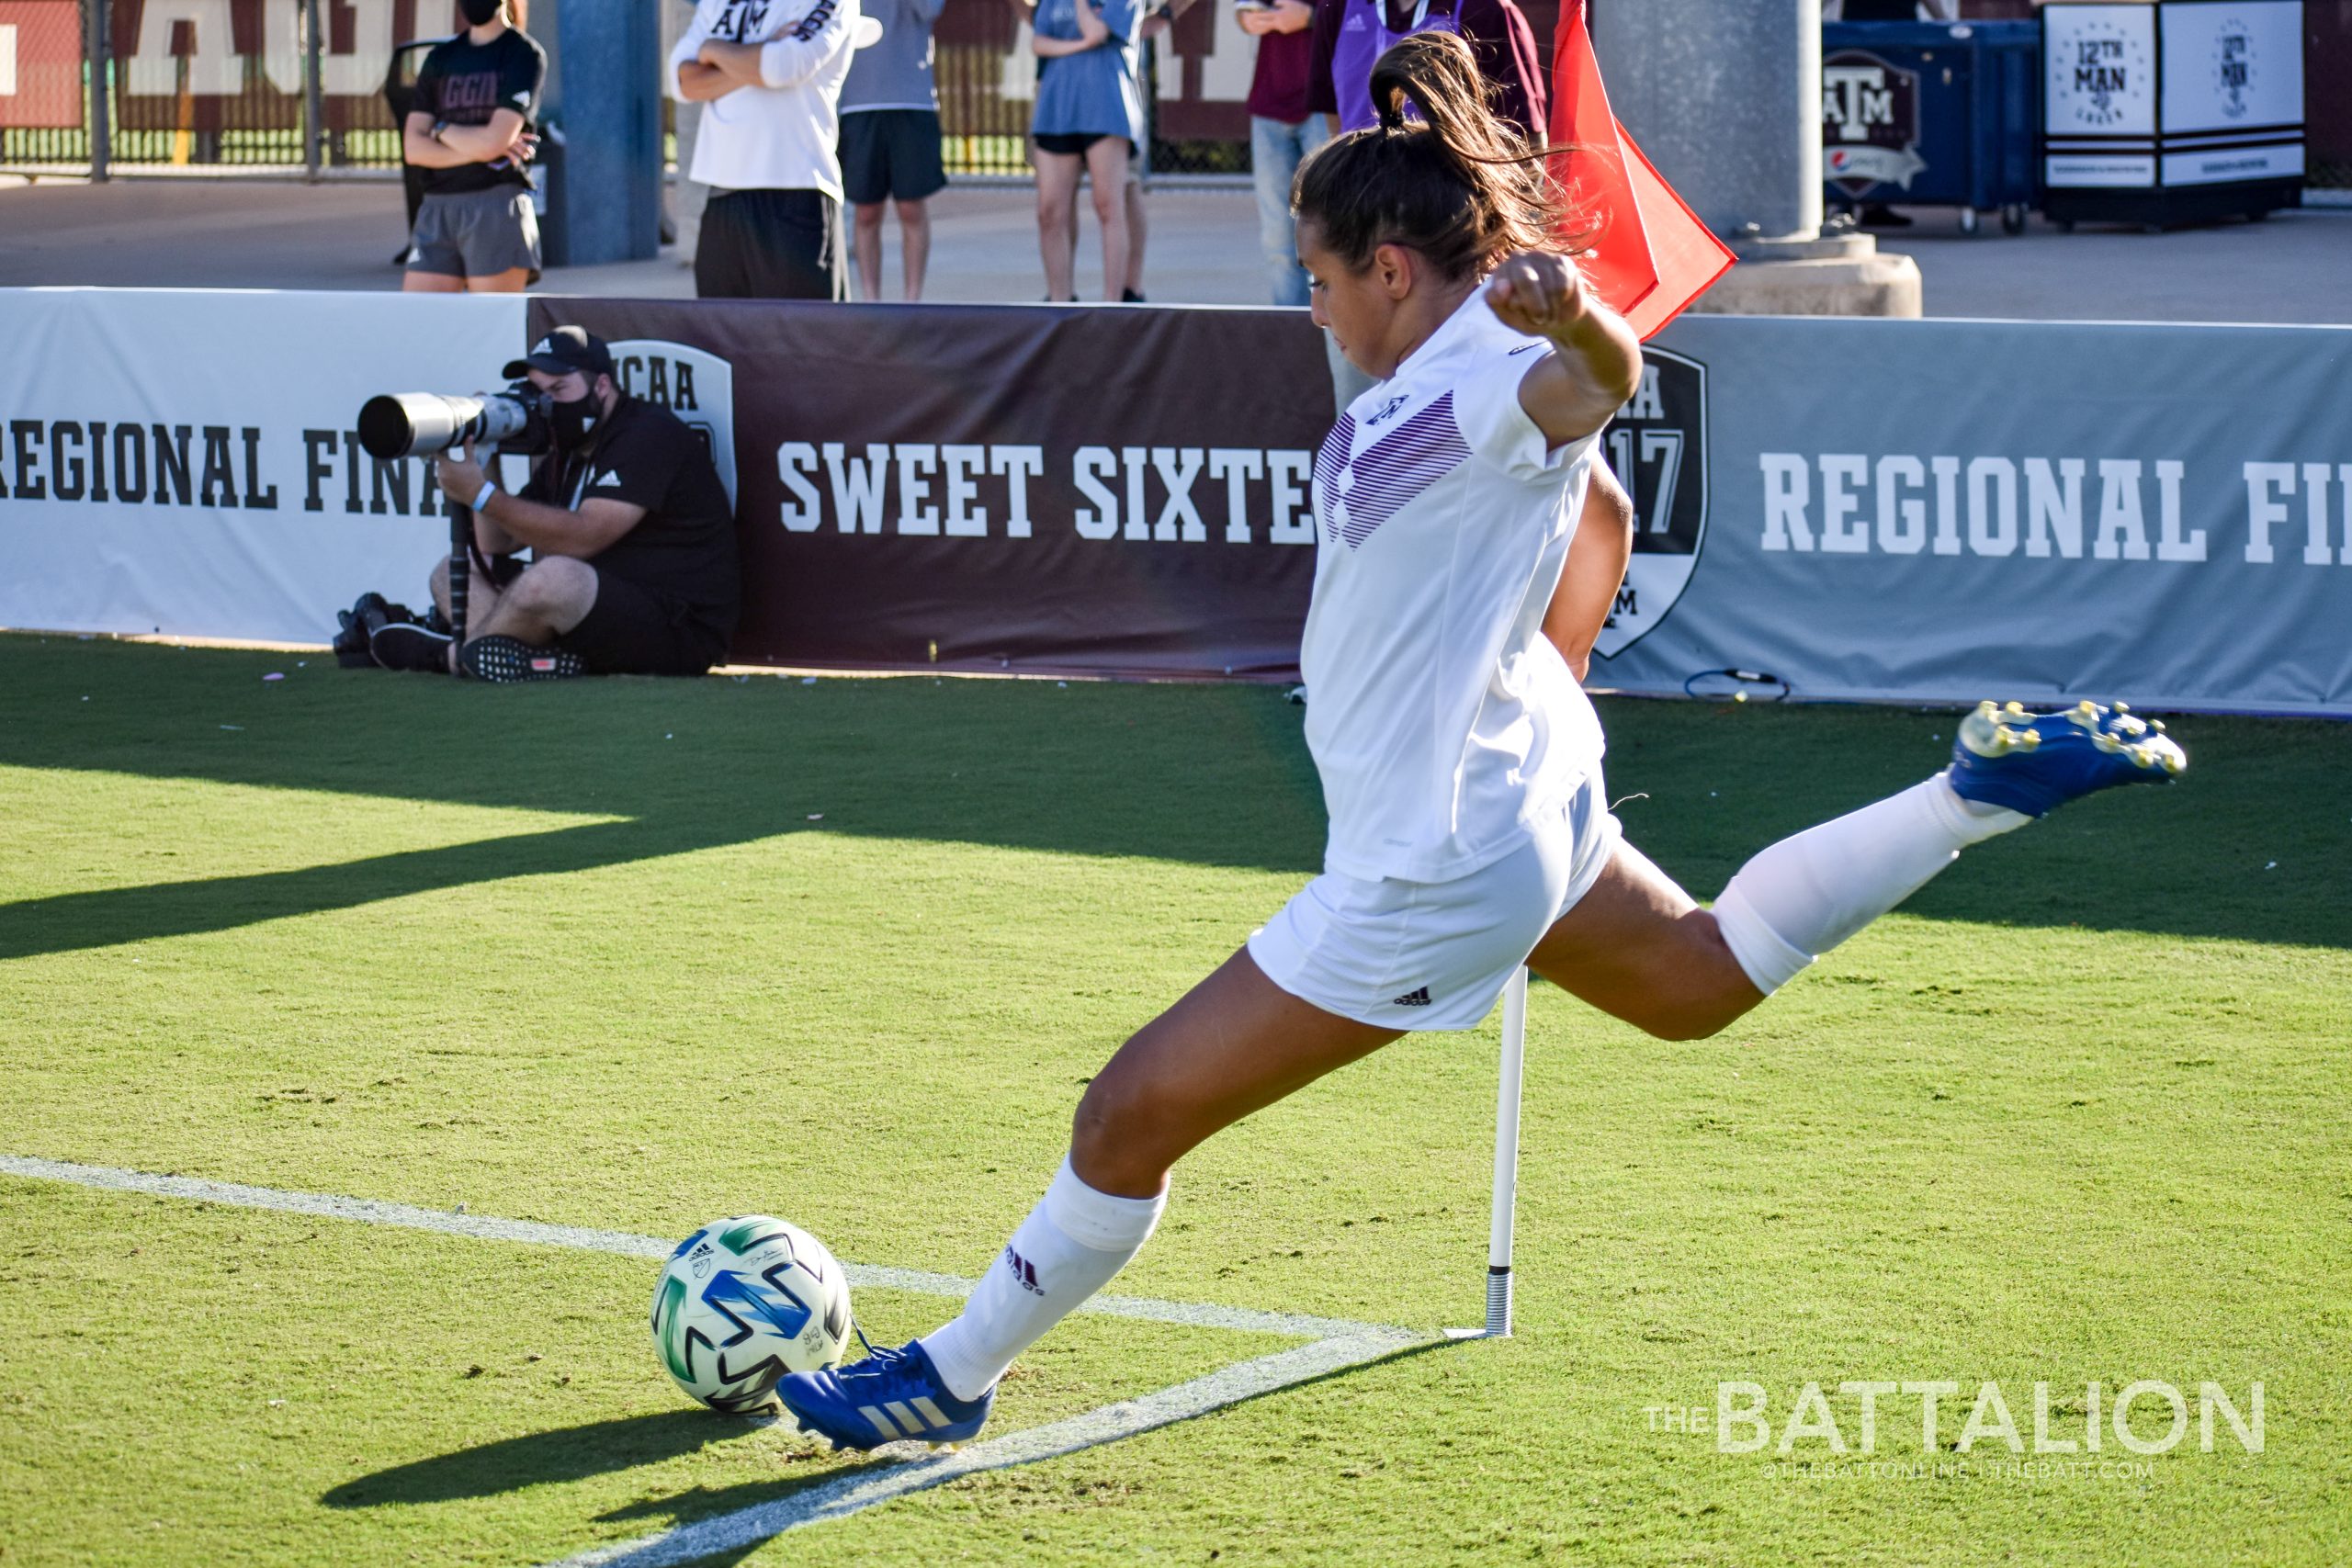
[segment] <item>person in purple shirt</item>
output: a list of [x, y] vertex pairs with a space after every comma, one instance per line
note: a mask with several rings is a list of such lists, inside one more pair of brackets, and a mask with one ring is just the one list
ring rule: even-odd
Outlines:
[[1334, 132], [1363, 130], [1378, 123], [1377, 107], [1371, 102], [1369, 85], [1374, 64], [1398, 39], [1424, 30], [1456, 32], [1471, 44], [1482, 76], [1497, 89], [1494, 109], [1540, 148], [1546, 142], [1548, 115], [1544, 62], [1524, 14], [1512, 0], [1315, 0], [1313, 29], [1312, 107], [1331, 117]]

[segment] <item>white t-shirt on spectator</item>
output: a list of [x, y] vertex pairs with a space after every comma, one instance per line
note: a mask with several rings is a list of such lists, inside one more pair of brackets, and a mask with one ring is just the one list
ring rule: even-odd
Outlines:
[[1565, 660], [1539, 629], [1569, 551], [1598, 434], [1553, 449], [1519, 403], [1520, 380], [1553, 347], [1506, 327], [1476, 291], [1385, 380], [1356, 399], [1327, 438], [1316, 463], [1318, 562], [1300, 661], [1308, 692], [1306, 735], [1322, 779], [1329, 821], [1325, 869], [1363, 878], [1445, 882], [1493, 863], [1528, 840], [1528, 820], [1579, 784], [1596, 768], [1604, 748], [1597, 716]]
[[842, 190], [838, 152], [838, 98], [853, 58], [853, 40], [861, 14], [859, 0], [699, 0], [694, 19], [671, 52], [667, 73], [669, 91], [678, 96], [678, 68], [695, 58], [706, 41], [763, 44], [759, 65], [764, 87], [744, 87], [705, 103], [689, 178], [718, 189], [818, 189], [840, 201]]

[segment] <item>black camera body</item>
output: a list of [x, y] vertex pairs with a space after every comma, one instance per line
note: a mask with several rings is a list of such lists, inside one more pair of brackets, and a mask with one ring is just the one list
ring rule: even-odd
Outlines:
[[361, 446], [374, 457], [388, 460], [451, 450], [471, 444], [526, 457], [540, 456], [552, 448], [551, 398], [525, 379], [516, 379], [503, 392], [462, 396], [424, 393], [384, 394], [368, 399], [359, 412], [356, 428]]

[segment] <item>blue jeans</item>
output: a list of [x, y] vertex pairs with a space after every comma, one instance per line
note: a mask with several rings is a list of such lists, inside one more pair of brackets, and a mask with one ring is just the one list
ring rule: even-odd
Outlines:
[[1309, 303], [1307, 276], [1297, 263], [1290, 199], [1296, 169], [1305, 157], [1329, 140], [1323, 116], [1312, 113], [1298, 125], [1253, 116], [1250, 120], [1252, 173], [1259, 214], [1261, 247], [1272, 289], [1272, 302], [1278, 307], [1305, 307]]

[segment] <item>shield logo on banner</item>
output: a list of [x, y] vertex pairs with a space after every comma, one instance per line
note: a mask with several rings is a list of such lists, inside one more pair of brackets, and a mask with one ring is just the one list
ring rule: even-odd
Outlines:
[[1825, 177], [1850, 196], [1860, 197], [1879, 184], [1894, 184], [1907, 189], [1916, 175], [1928, 166], [1919, 153], [1919, 97], [1917, 75], [1864, 51], [1843, 51], [1824, 61], [1822, 111]]
[[1633, 552], [1614, 606], [1597, 639], [1594, 652], [1611, 659], [1659, 625], [1687, 589], [1703, 545], [1709, 502], [1706, 367], [1701, 361], [1651, 344], [1646, 346], [1641, 389], [1604, 432], [1602, 453], [1634, 502], [1635, 515]]
[[733, 507], [737, 497], [737, 471], [734, 448], [731, 364], [705, 349], [664, 340], [621, 340], [609, 343], [620, 388], [631, 396], [668, 409], [703, 439]]

